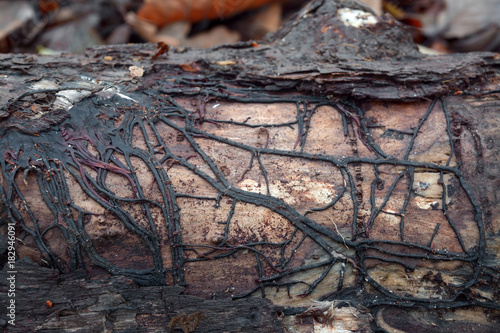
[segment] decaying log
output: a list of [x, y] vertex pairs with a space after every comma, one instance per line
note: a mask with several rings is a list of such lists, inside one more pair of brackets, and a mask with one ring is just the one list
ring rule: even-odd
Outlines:
[[[47, 307], [45, 303], [19, 302], [18, 315], [23, 317], [16, 326], [16, 330], [22, 332], [30, 331], [34, 328], [41, 331], [88, 331], [99, 332], [107, 330], [128, 331], [143, 331], [143, 327], [158, 329], [191, 331], [197, 327], [200, 332], [232, 331], [249, 331], [267, 328], [271, 331], [280, 331], [281, 323], [275, 319], [281, 309], [260, 298], [253, 298], [246, 300], [233, 301], [229, 299], [204, 299], [192, 296], [180, 295], [185, 288], [180, 286], [152, 286], [139, 288], [129, 279], [118, 277], [102, 280], [85, 281], [85, 272], [79, 271], [61, 278], [58, 270], [40, 267], [29, 260], [22, 259], [16, 263], [19, 278], [17, 291], [23, 300], [37, 300], [43, 297], [51, 300], [54, 304], [52, 308]], [[40, 289], [44, 289], [44, 295], [40, 295]]]
[[[1, 324], [6, 331], [125, 331], [288, 331], [419, 332], [492, 332], [499, 328], [499, 209], [495, 192], [498, 185], [499, 55], [484, 53], [432, 57], [420, 54], [402, 27], [389, 17], [376, 17], [355, 1], [312, 1], [277, 33], [263, 42], [227, 45], [207, 50], [175, 49], [158, 56], [153, 45], [100, 46], [80, 56], [0, 55], [0, 127], [2, 223], [1, 251], [5, 254], [0, 282], [2, 305], [11, 303], [10, 289], [15, 285], [15, 327], [3, 315]], [[16, 260], [11, 260], [9, 243], [14, 237]]]

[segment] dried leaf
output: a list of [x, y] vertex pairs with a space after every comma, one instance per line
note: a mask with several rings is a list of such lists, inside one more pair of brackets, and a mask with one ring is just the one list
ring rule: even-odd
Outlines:
[[130, 75], [133, 77], [142, 77], [144, 73], [144, 69], [140, 67], [136, 66], [131, 66], [130, 68], [129, 66]]
[[169, 50], [169, 45], [164, 42], [161, 41], [157, 43], [157, 47], [154, 49], [158, 49], [158, 51], [156, 53], [152, 58], [155, 59], [159, 56], [168, 52]]
[[185, 0], [149, 0], [144, 3], [137, 13], [139, 19], [148, 21], [158, 26], [162, 26], [166, 24], [182, 20], [187, 20], [191, 22], [198, 22], [207, 19], [223, 19], [250, 9], [254, 9], [264, 4], [277, 1], [275, 0], [201, 0], [197, 1]]
[[181, 64], [180, 67], [185, 71], [192, 72], [196, 72], [200, 70], [200, 67], [198, 65], [194, 64], [193, 65], [189, 64]]

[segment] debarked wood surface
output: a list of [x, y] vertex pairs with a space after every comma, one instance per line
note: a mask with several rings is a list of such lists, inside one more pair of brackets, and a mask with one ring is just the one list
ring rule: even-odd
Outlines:
[[[387, 16], [359, 27], [342, 20], [342, 12], [358, 10], [368, 15], [369, 10], [352, 1], [314, 1], [267, 41], [224, 46], [208, 50], [173, 49], [153, 60], [154, 45], [107, 46], [88, 50], [86, 55], [50, 57], [30, 55], [0, 55], [0, 125], [2, 221], [2, 253], [6, 248], [8, 222], [16, 225], [16, 327], [0, 322], [7, 331], [155, 331], [214, 332], [218, 331], [365, 332], [384, 330], [391, 332], [494, 332], [499, 326], [499, 210], [497, 201], [499, 120], [498, 80], [500, 57], [486, 53], [434, 57], [421, 55], [400, 26]], [[3, 259], [1, 290], [9, 290], [7, 259]], [[133, 76], [130, 66], [142, 67], [144, 75]], [[2, 302], [8, 302], [7, 293], [1, 293]]]

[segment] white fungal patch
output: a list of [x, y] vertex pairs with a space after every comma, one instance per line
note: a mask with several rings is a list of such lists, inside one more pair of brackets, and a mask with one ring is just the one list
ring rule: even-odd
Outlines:
[[337, 15], [344, 24], [350, 26], [357, 28], [364, 26], [374, 25], [374, 24], [378, 23], [378, 20], [373, 14], [359, 10], [352, 9], [348, 8], [342, 8], [337, 11]]

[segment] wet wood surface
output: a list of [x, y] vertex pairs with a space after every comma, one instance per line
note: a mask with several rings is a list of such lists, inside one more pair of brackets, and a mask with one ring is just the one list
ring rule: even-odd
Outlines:
[[[174, 49], [156, 58], [154, 45], [107, 46], [88, 50], [85, 55], [52, 57], [0, 54], [0, 128], [2, 156], [2, 241], [7, 239], [8, 222], [16, 225], [18, 327], [1, 322], [11, 332], [33, 326], [42, 331], [144, 330], [157, 331], [271, 331], [284, 330], [329, 332], [341, 329], [356, 332], [375, 331], [378, 327], [390, 332], [491, 331], [498, 327], [499, 210], [495, 192], [498, 185], [498, 55], [487, 53], [432, 57], [421, 55], [398, 24], [387, 17], [358, 27], [341, 19], [343, 10], [368, 10], [350, 1], [312, 2], [274, 36], [262, 42], [230, 45], [208, 50]], [[5, 289], [9, 268], [4, 266], [0, 288]], [[130, 66], [145, 70], [139, 76]]]

